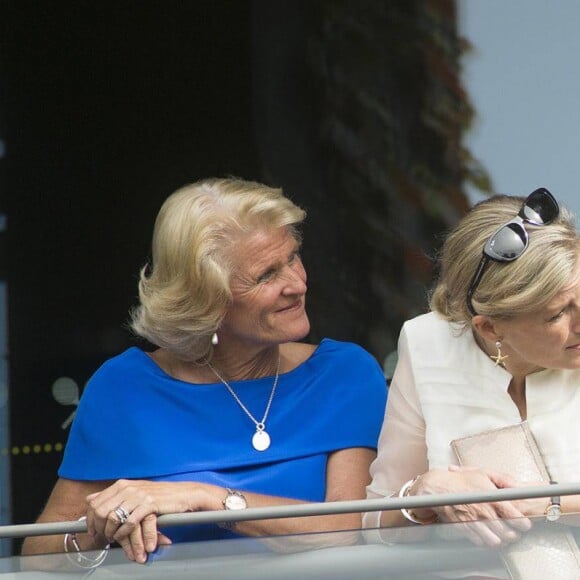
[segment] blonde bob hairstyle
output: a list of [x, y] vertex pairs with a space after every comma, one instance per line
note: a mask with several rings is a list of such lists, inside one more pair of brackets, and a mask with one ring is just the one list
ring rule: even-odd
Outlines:
[[167, 349], [182, 360], [195, 361], [207, 356], [210, 350], [211, 336], [218, 328], [232, 300], [230, 285], [236, 241], [251, 232], [286, 227], [295, 238], [299, 239], [298, 227], [305, 218], [305, 212], [282, 194], [282, 190], [235, 178], [220, 179], [211, 178], [188, 185], [173, 193], [163, 204], [155, 221], [152, 245], [152, 264], [141, 269], [139, 288], [139, 305], [131, 312], [131, 327], [135, 333], [156, 345]]
[[[521, 314], [527, 314], [542, 307], [569, 283], [579, 255], [580, 243], [573, 216], [568, 210], [560, 206], [559, 217], [553, 222], [544, 226], [532, 226], [526, 222], [525, 227], [529, 235], [529, 246], [520, 257], [511, 262], [490, 262], [473, 296], [472, 302], [476, 313], [499, 319], [508, 319]], [[498, 195], [476, 204], [448, 236], [441, 250], [439, 261], [439, 278], [430, 300], [431, 309], [437, 312], [449, 321], [468, 327], [472, 318], [466, 303], [469, 285], [482, 257], [484, 244], [494, 232], [517, 215], [526, 198]]]

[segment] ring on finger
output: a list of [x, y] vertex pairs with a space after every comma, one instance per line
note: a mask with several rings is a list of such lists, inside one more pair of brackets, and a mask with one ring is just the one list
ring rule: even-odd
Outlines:
[[113, 511], [118, 518], [120, 524], [122, 525], [126, 522], [130, 515], [131, 514], [127, 510], [123, 505], [120, 505], [114, 510]]

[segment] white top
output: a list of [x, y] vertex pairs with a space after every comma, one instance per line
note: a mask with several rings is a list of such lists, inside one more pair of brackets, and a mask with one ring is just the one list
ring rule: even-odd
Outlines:
[[[522, 420], [516, 406], [507, 391], [512, 376], [494, 362], [477, 346], [470, 328], [462, 332], [457, 325], [450, 324], [435, 313], [429, 313], [405, 322], [399, 338], [399, 359], [390, 388], [385, 417], [379, 441], [378, 455], [371, 467], [372, 482], [367, 488], [367, 498], [387, 497], [398, 491], [405, 482], [432, 468], [446, 468], [451, 464], [458, 464], [449, 443], [454, 439], [517, 423]], [[552, 480], [562, 483], [580, 482], [580, 370], [560, 370], [546, 369], [526, 377], [527, 419], [544, 459]], [[364, 514], [363, 527], [379, 527], [380, 511]]]

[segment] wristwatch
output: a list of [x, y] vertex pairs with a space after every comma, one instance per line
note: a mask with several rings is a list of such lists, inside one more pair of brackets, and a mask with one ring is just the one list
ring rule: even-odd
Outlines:
[[[226, 488], [227, 494], [223, 501], [223, 505], [225, 510], [234, 510], [232, 511], [247, 509], [247, 502], [245, 496], [241, 492]], [[222, 528], [230, 529], [235, 528], [236, 522], [223, 522], [219, 524]]]
[[555, 496], [550, 498], [550, 503], [545, 512], [547, 522], [553, 522], [557, 521], [560, 517], [562, 513], [561, 508], [561, 500], [559, 496]]
[[[545, 512], [546, 520], [549, 522], [553, 522], [557, 521], [560, 517], [562, 513], [561, 506], [561, 500], [560, 496], [554, 496], [550, 498], [550, 502]], [[550, 484], [554, 484], [557, 482], [551, 481]]]
[[247, 508], [247, 502], [245, 496], [241, 492], [226, 488], [227, 494], [223, 502], [224, 508], [227, 510], [239, 510]]

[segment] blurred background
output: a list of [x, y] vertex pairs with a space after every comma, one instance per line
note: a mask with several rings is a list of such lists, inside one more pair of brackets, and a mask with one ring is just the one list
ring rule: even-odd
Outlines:
[[[0, 523], [34, 522], [53, 485], [78, 399], [89, 376], [104, 361], [135, 342], [126, 328], [127, 310], [135, 303], [138, 271], [147, 259], [154, 217], [163, 200], [178, 187], [204, 177], [234, 175], [279, 186], [308, 212], [303, 255], [309, 278], [308, 306], [314, 343], [325, 336], [362, 343], [382, 363], [395, 348], [401, 322], [427, 309], [427, 292], [435, 276], [433, 260], [444, 235], [476, 200], [495, 190], [524, 195], [541, 184], [563, 199], [575, 202], [572, 180], [578, 110], [573, 107], [579, 40], [573, 37], [580, 10], [573, 0], [546, 1], [404, 0], [216, 0], [212, 1], [152, 0], [0, 0], [0, 349]], [[4, 554], [19, 547], [3, 544]]]
[[[580, 3], [575, 0], [484, 0], [461, 0], [457, 3], [460, 33], [472, 44], [472, 50], [463, 58], [462, 79], [477, 114], [465, 142], [472, 152], [485, 166], [492, 178], [495, 191], [525, 195], [540, 186], [545, 186], [578, 215], [580, 211], [580, 189], [577, 184], [576, 170], [580, 161], [580, 108], [577, 103], [580, 92], [580, 36], [577, 32], [580, 21]], [[476, 200], [480, 194], [467, 187]]]

